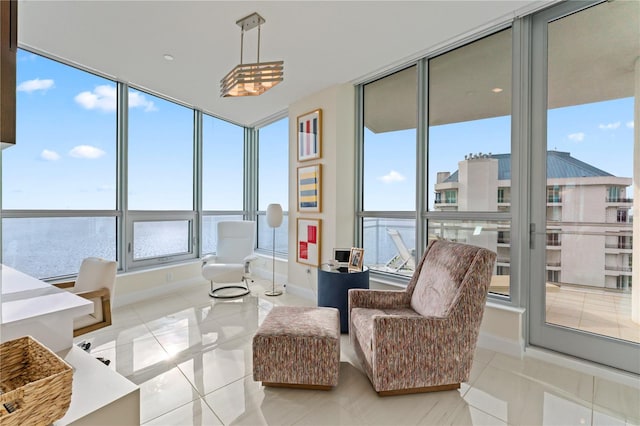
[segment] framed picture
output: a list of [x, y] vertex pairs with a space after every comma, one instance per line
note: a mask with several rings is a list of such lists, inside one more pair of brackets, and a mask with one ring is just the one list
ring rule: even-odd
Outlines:
[[364, 250], [363, 248], [358, 248], [352, 247], [350, 253], [348, 269], [351, 271], [361, 271], [363, 266]]
[[322, 128], [322, 109], [317, 109], [302, 115], [297, 118], [298, 152], [298, 160], [299, 162], [321, 158]]
[[311, 219], [297, 218], [297, 235], [296, 239], [297, 253], [297, 262], [303, 264], [319, 267], [320, 260], [321, 219]]
[[298, 211], [303, 212], [321, 212], [321, 164], [298, 167], [297, 172], [298, 186]]

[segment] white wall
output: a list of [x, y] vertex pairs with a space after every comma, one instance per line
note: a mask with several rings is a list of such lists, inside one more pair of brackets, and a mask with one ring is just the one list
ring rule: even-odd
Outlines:
[[[327, 88], [289, 106], [289, 139], [290, 143], [289, 162], [289, 227], [288, 290], [296, 291], [295, 286], [301, 293], [317, 292], [317, 268], [297, 263], [297, 222], [296, 218], [321, 218], [320, 237], [320, 262], [325, 263], [332, 257], [334, 247], [351, 247], [354, 240], [355, 182], [355, 89], [353, 85], [345, 84]], [[318, 108], [322, 108], [322, 159], [297, 163], [297, 117]], [[321, 188], [321, 213], [297, 213], [297, 166], [322, 163]]]
[[116, 278], [112, 300], [112, 306], [116, 307], [144, 300], [159, 295], [167, 294], [175, 291], [179, 289], [194, 285], [202, 284], [208, 282], [201, 276], [201, 261], [197, 260], [182, 264], [162, 267], [118, 274]]

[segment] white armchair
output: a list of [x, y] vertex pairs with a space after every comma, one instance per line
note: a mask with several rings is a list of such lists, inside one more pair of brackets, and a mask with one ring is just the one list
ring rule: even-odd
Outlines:
[[74, 337], [108, 326], [112, 324], [110, 300], [112, 296], [116, 276], [117, 262], [94, 257], [89, 257], [82, 261], [76, 281], [59, 283], [54, 284], [56, 287], [65, 289], [89, 300], [94, 303], [94, 313], [74, 319]]
[[[250, 262], [257, 258], [254, 253], [256, 228], [254, 221], [222, 221], [217, 223], [217, 249], [215, 255], [208, 255], [203, 258], [202, 273], [205, 279], [209, 280], [211, 284], [210, 296], [216, 298], [232, 298], [239, 297], [249, 294], [248, 280], [253, 281], [248, 277], [249, 273]], [[235, 283], [215, 288], [213, 283]], [[226, 289], [239, 289], [239, 292], [226, 293]]]

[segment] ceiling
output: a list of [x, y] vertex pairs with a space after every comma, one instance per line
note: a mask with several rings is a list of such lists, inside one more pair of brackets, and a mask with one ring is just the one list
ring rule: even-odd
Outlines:
[[[332, 85], [361, 81], [414, 59], [465, 35], [469, 35], [547, 4], [551, 0], [525, 1], [280, 1], [47, 1], [19, 0], [19, 46], [101, 73], [114, 79], [176, 100], [222, 118], [247, 126], [258, 124], [286, 110], [290, 104]], [[262, 28], [261, 61], [284, 60], [284, 81], [260, 97], [220, 98], [219, 80], [240, 61], [240, 30], [235, 21], [253, 12], [259, 12], [267, 20]], [[245, 34], [245, 62], [255, 59], [256, 30]], [[175, 59], [169, 62], [162, 57], [170, 53]]]
[[[548, 62], [548, 108], [552, 109], [634, 96], [636, 59], [640, 54], [640, 1], [613, 1], [606, 2], [555, 21], [549, 25]], [[508, 115], [511, 111], [512, 34], [509, 28], [429, 60], [429, 125], [433, 126]], [[415, 69], [408, 69], [365, 86], [365, 126], [376, 133], [415, 128], [417, 114]], [[501, 89], [497, 94], [493, 88]]]

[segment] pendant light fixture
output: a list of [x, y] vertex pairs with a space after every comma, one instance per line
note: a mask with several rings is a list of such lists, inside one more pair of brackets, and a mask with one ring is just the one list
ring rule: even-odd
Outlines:
[[[260, 62], [260, 35], [261, 25], [266, 21], [257, 12], [253, 13], [235, 22], [241, 29], [241, 37], [240, 64], [231, 70], [221, 81], [221, 97], [255, 96], [259, 95], [276, 85], [283, 80], [283, 61]], [[243, 64], [243, 49], [244, 33], [256, 27], [258, 28], [257, 49], [257, 61], [254, 63]]]

